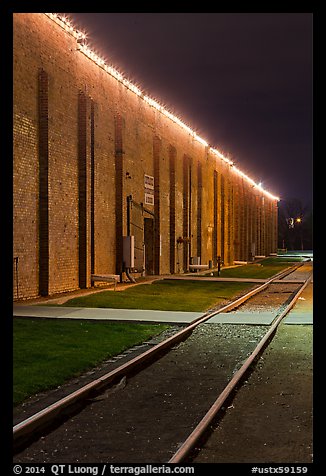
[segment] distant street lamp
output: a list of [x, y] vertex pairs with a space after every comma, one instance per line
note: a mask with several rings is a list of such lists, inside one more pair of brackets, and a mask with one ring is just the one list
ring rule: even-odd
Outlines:
[[286, 218], [286, 222], [287, 222], [289, 228], [294, 228], [295, 223], [301, 223], [302, 221], [301, 217], [298, 217], [295, 219], [292, 217], [288, 218]]

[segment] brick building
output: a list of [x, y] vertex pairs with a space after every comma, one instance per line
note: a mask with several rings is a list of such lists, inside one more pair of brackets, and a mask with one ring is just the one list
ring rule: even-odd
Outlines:
[[82, 35], [65, 20], [53, 14], [35, 13], [15, 13], [14, 18], [14, 285], [15, 298], [28, 298], [90, 287], [92, 274], [121, 274], [123, 270], [123, 236], [134, 235], [135, 268], [148, 274], [167, 274], [188, 271], [190, 261], [199, 257], [202, 264], [216, 263], [219, 255], [226, 264], [277, 251], [277, 198], [263, 190], [183, 123], [133, 85], [89, 50]]

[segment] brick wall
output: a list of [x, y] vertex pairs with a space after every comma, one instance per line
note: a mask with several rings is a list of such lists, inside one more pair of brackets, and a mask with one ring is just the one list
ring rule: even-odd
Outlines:
[[[154, 203], [145, 206], [155, 214], [154, 249], [154, 272], [164, 274], [186, 270], [191, 256], [201, 256], [201, 263], [207, 263], [220, 255], [226, 264], [246, 257], [251, 243], [255, 238], [257, 254], [275, 251], [277, 207], [268, 199], [262, 197], [210, 151], [181, 128], [128, 89], [79, 51], [76, 39], [42, 13], [16, 13], [14, 20], [14, 257], [18, 257], [19, 297], [26, 298], [89, 287], [91, 283], [91, 273], [122, 273], [122, 236], [127, 233], [126, 198], [129, 194], [138, 203], [145, 202], [144, 174], [154, 177]], [[177, 245], [179, 236], [190, 241]], [[272, 238], [266, 238], [266, 229]]]

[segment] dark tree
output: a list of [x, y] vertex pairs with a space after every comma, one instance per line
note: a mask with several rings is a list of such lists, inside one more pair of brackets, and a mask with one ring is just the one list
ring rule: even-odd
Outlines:
[[279, 203], [278, 227], [278, 244], [279, 248], [285, 248], [289, 250], [310, 250], [313, 248], [312, 227], [312, 211], [310, 206], [302, 204], [301, 200], [294, 198], [282, 201]]

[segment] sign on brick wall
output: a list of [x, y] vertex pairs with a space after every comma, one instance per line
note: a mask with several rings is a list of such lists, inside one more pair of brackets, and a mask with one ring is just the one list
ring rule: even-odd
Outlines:
[[146, 174], [144, 174], [144, 182], [145, 200], [145, 204], [148, 205], [154, 205], [154, 177]]

